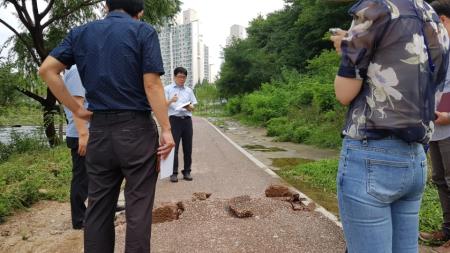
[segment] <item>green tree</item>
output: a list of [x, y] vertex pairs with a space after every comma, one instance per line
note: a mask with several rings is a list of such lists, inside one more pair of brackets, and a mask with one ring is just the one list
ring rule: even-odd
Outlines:
[[215, 84], [211, 84], [205, 80], [200, 84], [196, 85], [194, 91], [196, 97], [198, 101], [198, 110], [201, 111], [208, 113], [211, 108], [214, 109], [216, 106], [220, 99], [220, 95], [218, 91], [217, 87]]
[[307, 72], [308, 61], [325, 49], [332, 49], [332, 42], [323, 39], [329, 28], [334, 27], [348, 28], [351, 18], [346, 12], [353, 1], [305, 0], [285, 0], [285, 7], [281, 10], [269, 14], [266, 18], [259, 16], [253, 20], [247, 30], [249, 38], [233, 43], [224, 50], [224, 63], [221, 68], [220, 77], [217, 83], [220, 91], [227, 97], [251, 92], [260, 88], [262, 83], [267, 82], [281, 75], [281, 69], [294, 69], [301, 73]]
[[230, 97], [235, 95], [248, 93], [253, 91], [259, 89], [262, 83], [270, 81], [271, 78], [279, 72], [280, 66], [276, 64], [276, 60], [274, 55], [265, 53], [254, 45], [254, 41], [249, 39], [245, 40], [238, 40], [233, 42], [232, 45], [224, 49], [224, 62], [221, 68], [220, 78], [217, 82], [217, 85], [220, 92], [224, 97]]
[[17, 92], [15, 88], [12, 84], [15, 83], [21, 83], [25, 81], [18, 75], [13, 73], [11, 64], [1, 63], [0, 64], [0, 80], [4, 81], [4, 85], [0, 85], [0, 106], [4, 106], [12, 104], [13, 100], [17, 97]]
[[[37, 69], [50, 52], [63, 38], [67, 33], [70, 28], [82, 24], [100, 17], [103, 6], [102, 0], [44, 0], [45, 6], [38, 4], [39, 0], [0, 0], [0, 6], [4, 8], [12, 6], [20, 25], [14, 26], [15, 23], [0, 17], [0, 23], [15, 34], [6, 42], [13, 45], [7, 60], [30, 82], [24, 85], [14, 84], [20, 92], [40, 103], [43, 108], [43, 116], [46, 135], [51, 146], [53, 146], [58, 143], [54, 123], [54, 114], [60, 111], [56, 107], [56, 99], [49, 89], [45, 87], [37, 76]], [[145, 12], [144, 20], [155, 25], [159, 25], [171, 18], [179, 11], [179, 7], [181, 3], [179, 0], [145, 0], [146, 11]]]

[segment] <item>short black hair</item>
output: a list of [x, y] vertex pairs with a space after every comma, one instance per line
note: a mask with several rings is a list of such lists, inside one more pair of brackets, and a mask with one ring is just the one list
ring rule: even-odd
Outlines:
[[178, 68], [175, 68], [174, 72], [174, 76], [175, 76], [180, 73], [181, 73], [187, 76], [188, 74], [187, 70], [185, 68], [181, 67], [176, 67]]
[[439, 16], [443, 15], [449, 18], [450, 18], [450, 0], [436, 0], [432, 2], [431, 5], [435, 11]]
[[131, 16], [133, 17], [137, 16], [137, 14], [143, 10], [144, 10], [144, 0], [106, 0], [106, 3], [109, 9], [109, 11], [113, 11], [115, 10], [122, 9]]

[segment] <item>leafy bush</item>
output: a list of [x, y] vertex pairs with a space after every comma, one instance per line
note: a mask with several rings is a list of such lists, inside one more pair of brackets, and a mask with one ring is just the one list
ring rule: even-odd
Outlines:
[[279, 136], [286, 132], [287, 132], [286, 126], [288, 125], [288, 118], [286, 117], [281, 117], [277, 118], [273, 118], [269, 120], [266, 127], [267, 129], [267, 135], [270, 136]]
[[0, 163], [7, 160], [9, 158], [13, 151], [13, 146], [11, 145], [5, 144], [1, 142], [0, 143]]
[[225, 106], [225, 111], [232, 115], [237, 114], [241, 112], [241, 108], [242, 98], [238, 96], [236, 97], [230, 98]]
[[11, 134], [11, 139], [10, 143], [6, 144], [0, 142], [0, 163], [5, 161], [14, 153], [23, 153], [29, 151], [39, 150], [48, 146], [44, 138], [37, 132], [29, 134], [20, 134], [14, 131]]
[[338, 148], [341, 143], [340, 131], [345, 114], [345, 108], [338, 103], [335, 98], [333, 84], [333, 79], [336, 72], [339, 58], [334, 52], [324, 51], [321, 55], [310, 61], [308, 67], [309, 73], [300, 74], [294, 70], [283, 69], [280, 78], [273, 80], [269, 83], [262, 84], [260, 90], [243, 96], [230, 99], [226, 107], [230, 114], [241, 114], [241, 118], [245, 119], [244, 123], [257, 124], [267, 127], [268, 136], [275, 136], [279, 140], [310, 144], [330, 148]]

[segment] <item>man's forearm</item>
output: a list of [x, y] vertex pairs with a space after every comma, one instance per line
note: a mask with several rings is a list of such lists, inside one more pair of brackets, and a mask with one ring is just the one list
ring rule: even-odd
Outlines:
[[87, 127], [87, 121], [86, 121], [75, 116], [73, 116], [74, 121], [77, 132], [78, 132], [79, 136], [87, 136], [89, 133], [89, 131]]
[[57, 60], [51, 56], [48, 56], [41, 66], [39, 72], [40, 76], [48, 86], [57, 99], [73, 112], [78, 111], [81, 107], [70, 94], [65, 86], [63, 81], [60, 75], [61, 71], [63, 70], [65, 66]]
[[162, 130], [170, 130], [170, 123], [168, 117], [168, 110], [167, 101], [165, 97], [164, 91], [164, 87], [163, 87], [161, 82], [159, 76], [154, 76], [158, 74], [144, 74], [144, 83], [146, 95], [149, 102], [155, 115]]

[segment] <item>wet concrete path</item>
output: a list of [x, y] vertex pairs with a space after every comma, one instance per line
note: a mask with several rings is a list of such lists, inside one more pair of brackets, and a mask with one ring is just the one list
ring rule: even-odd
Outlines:
[[[272, 184], [285, 184], [281, 179], [268, 173], [258, 165], [258, 161], [253, 161], [243, 154], [236, 146], [231, 143], [216, 129], [203, 118], [194, 118], [194, 141], [192, 175], [195, 179], [191, 182], [181, 180], [177, 183], [171, 183], [168, 179], [160, 180], [157, 187], [156, 207], [166, 202], [184, 201], [186, 209], [179, 220], [153, 225], [152, 242], [152, 252], [334, 252], [343, 252], [345, 248], [341, 228], [320, 213], [305, 211], [294, 211], [285, 203], [269, 199], [264, 196], [265, 189]], [[227, 199], [241, 195], [250, 195], [255, 203], [255, 214], [253, 218], [239, 219], [232, 216], [227, 209]], [[191, 202], [193, 192], [204, 192], [213, 193], [209, 200], [198, 202]], [[119, 226], [117, 230], [117, 252], [123, 251], [124, 227]]]

